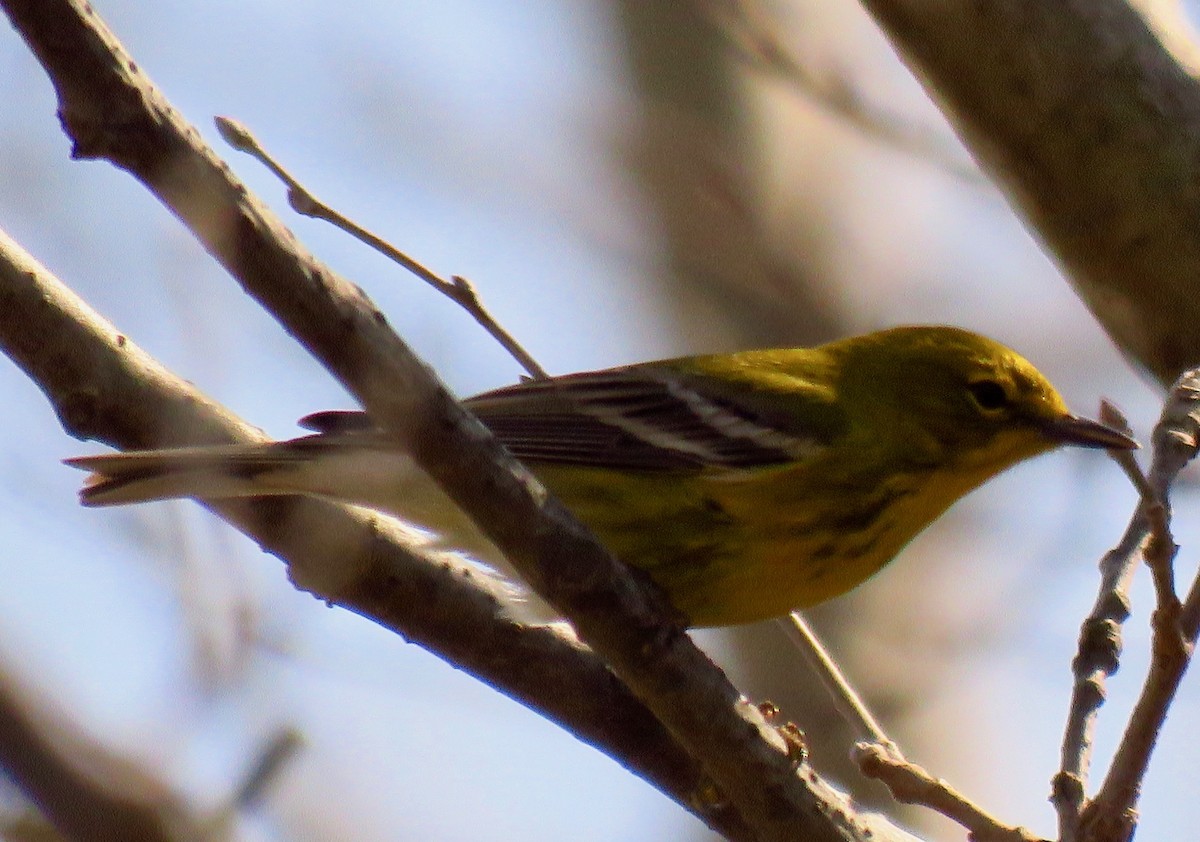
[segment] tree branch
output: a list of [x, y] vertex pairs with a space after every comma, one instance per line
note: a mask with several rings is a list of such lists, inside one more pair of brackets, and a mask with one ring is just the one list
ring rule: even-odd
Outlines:
[[149, 842], [173, 842], [198, 826], [193, 817], [186, 815], [181, 798], [161, 782], [78, 729], [52, 700], [31, 698], [16, 676], [0, 675], [0, 765], [58, 832], [68, 839], [125, 839]]
[[[1169, 490], [1180, 472], [1197, 454], [1200, 444], [1200, 369], [1184, 373], [1172, 389], [1153, 435], [1153, 459], [1146, 482], [1153, 495], [1140, 506], [1134, 522], [1141, 520], [1148, 536], [1143, 552], [1154, 579], [1158, 603], [1152, 617], [1152, 651], [1149, 671], [1107, 774], [1095, 798], [1087, 805], [1081, 816], [1079, 837], [1090, 842], [1126, 842], [1136, 826], [1137, 806], [1143, 781], [1160, 731], [1195, 648], [1198, 628], [1180, 620], [1184, 609], [1175, 593], [1173, 564], [1176, 548], [1170, 533]], [[1187, 600], [1191, 601], [1200, 590], [1195, 584]]]
[[[294, 584], [323, 600], [355, 612], [416, 643], [536, 711], [611, 756], [731, 839], [752, 838], [735, 810], [699, 802], [693, 794], [709, 786], [703, 772], [592, 652], [555, 627], [528, 627], [514, 622], [503, 612], [504, 588], [452, 555], [428, 551], [395, 521], [365, 515], [362, 510], [305, 498], [267, 498], [210, 505], [214, 511], [284, 561]], [[169, 372], [91, 310], [7, 236], [0, 231], [0, 346], [41, 388], [69, 432], [123, 448], [158, 447], [184, 443], [260, 440], [261, 434]]]
[[1064, 267], [1083, 300], [1125, 352], [1152, 372], [1164, 386], [1200, 358], [1200, 297], [1195, 294], [1200, 274], [1200, 113], [1200, 83], [1190, 70], [1198, 64], [1195, 47], [1181, 36], [1187, 27], [1174, 3], [1141, 4], [1160, 17], [1148, 18], [1124, 0], [940, 0], [862, 0], [946, 113], [969, 148]]

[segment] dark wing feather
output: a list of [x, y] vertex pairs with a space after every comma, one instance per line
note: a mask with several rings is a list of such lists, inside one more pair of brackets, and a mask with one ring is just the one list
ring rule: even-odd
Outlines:
[[297, 422], [300, 427], [322, 434], [331, 434], [364, 432], [373, 430], [374, 426], [366, 412], [345, 410], [329, 410], [313, 413], [305, 416]]
[[[702, 383], [686, 381], [650, 366], [633, 367], [571, 375], [543, 380], [529, 380], [466, 400], [465, 404], [517, 458], [530, 461], [646, 471], [733, 470], [787, 463], [813, 454], [822, 444], [789, 428], [785, 419], [705, 390]], [[300, 425], [326, 435], [370, 432], [373, 428], [365, 412], [326, 411], [301, 418]]]
[[630, 368], [579, 374], [539, 381], [528, 381], [469, 399], [465, 404], [518, 458], [526, 460], [649, 471], [723, 469], [731, 470], [786, 463], [811, 454], [819, 443], [788, 431], [780, 424], [749, 407], [717, 395], [704, 393], [702, 384], [685, 382], [669, 373], [645, 365]]

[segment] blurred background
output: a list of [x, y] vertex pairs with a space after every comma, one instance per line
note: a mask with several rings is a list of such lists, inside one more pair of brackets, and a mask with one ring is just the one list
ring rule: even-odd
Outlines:
[[[98, 0], [94, 5], [153, 81], [315, 253], [366, 290], [405, 339], [463, 396], [517, 379], [519, 368], [456, 307], [330, 227], [289, 214], [281, 187], [255, 163], [224, 148], [211, 125], [217, 113], [243, 120], [316, 194], [442, 273], [471, 277], [492, 311], [550, 372], [562, 373], [678, 354], [809, 343], [894, 324], [944, 321], [986, 333], [1019, 349], [1053, 379], [1076, 410], [1093, 414], [1102, 395], [1122, 406], [1142, 440], [1158, 414], [1160, 394], [1123, 360], [996, 191], [977, 173], [938, 113], [857, 4], [828, 0], [662, 3], [551, 0], [529, 3], [446, 0], [442, 3]], [[189, 502], [87, 512], [75, 503], [81, 475], [58, 460], [99, 449], [66, 437], [41, 394], [12, 364], [0, 362], [0, 670], [48, 720], [60, 718], [127, 759], [130, 774], [173, 792], [198, 815], [219, 814], [276, 734], [294, 729], [302, 742], [253, 809], [237, 815], [234, 839], [511, 840], [712, 839], [698, 821], [594, 750], [413, 645], [291, 588], [280, 563]], [[1060, 452], [1016, 468], [958, 505], [868, 585], [813, 615], [843, 664], [908, 754], [1006, 820], [1053, 834], [1048, 782], [1056, 767], [1078, 629], [1096, 594], [1096, 561], [1119, 538], [1135, 495], [1116, 467], [1096, 452]], [[158, 360], [276, 437], [297, 435], [293, 420], [311, 411], [352, 405], [340, 388], [227, 278], [181, 227], [132, 180], [104, 163], [71, 163], [48, 80], [14, 32], [0, 33], [7, 106], [0, 111], [0, 226]], [[810, 735], [814, 764], [873, 805], [893, 810], [880, 787], [857, 782], [844, 761], [850, 741], [775, 626], [696, 635], [751, 699], [772, 699]], [[1182, 773], [1200, 736], [1200, 688], [1186, 681], [1155, 757], [1142, 800], [1142, 839], [1171, 838], [1173, 828], [1199, 822], [1192, 778]], [[1139, 576], [1123, 662], [1101, 717], [1097, 758], [1102, 771], [1145, 671], [1150, 586]], [[1193, 575], [1197, 533], [1194, 492], [1182, 488], [1176, 501], [1182, 582]], [[961, 839], [962, 832], [920, 811], [902, 819], [939, 839]], [[12, 791], [1, 798], [0, 833], [14, 834], [25, 809]]]

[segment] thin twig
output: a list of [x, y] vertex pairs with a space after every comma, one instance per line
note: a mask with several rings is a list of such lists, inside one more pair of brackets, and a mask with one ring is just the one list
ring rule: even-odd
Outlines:
[[241, 123], [230, 118], [217, 116], [215, 122], [220, 134], [233, 148], [257, 159], [288, 187], [288, 199], [292, 208], [302, 215], [327, 221], [397, 263], [463, 308], [535, 379], [544, 379], [549, 375], [517, 341], [512, 335], [497, 322], [485, 308], [473, 284], [464, 277], [456, 275], [446, 279], [316, 198], [313, 194], [270, 155], [251, 132]]
[[1181, 608], [1179, 622], [1181, 632], [1186, 639], [1193, 641], [1200, 639], [1200, 569], [1196, 575]]
[[802, 615], [793, 611], [788, 617], [779, 620], [789, 638], [800, 650], [832, 698], [835, 708], [852, 729], [868, 739], [855, 744], [851, 756], [864, 776], [881, 781], [897, 801], [924, 806], [956, 822], [970, 831], [972, 842], [1033, 842], [1039, 838], [1023, 828], [1006, 825], [971, 801], [943, 780], [934, 778], [923, 768], [906, 760], [895, 742], [889, 738]]
[[[1131, 452], [1112, 450], [1108, 455], [1120, 466], [1137, 490], [1142, 500], [1117, 546], [1106, 554], [1100, 563], [1101, 579], [1098, 596], [1091, 612], [1082, 624], [1077, 655], [1071, 664], [1074, 682], [1060, 756], [1060, 769], [1053, 779], [1051, 801], [1057, 812], [1060, 842], [1074, 842], [1086, 799], [1086, 785], [1092, 757], [1093, 738], [1098, 711], [1106, 696], [1105, 682], [1118, 668], [1122, 645], [1121, 626], [1130, 616], [1129, 591], [1139, 552], [1149, 529], [1146, 511], [1153, 494], [1150, 484]], [[1132, 432], [1126, 420], [1116, 407], [1106, 401], [1100, 407], [1100, 420], [1126, 433]]]
[[1078, 652], [1072, 663], [1074, 681], [1067, 722], [1062, 743], [1060, 769], [1053, 779], [1051, 800], [1057, 812], [1060, 842], [1074, 842], [1086, 797], [1086, 785], [1091, 762], [1096, 716], [1106, 697], [1105, 681], [1118, 669], [1122, 645], [1121, 627], [1130, 615], [1128, 590], [1132, 579], [1138, 553], [1147, 532], [1147, 524], [1143, 509], [1139, 508], [1118, 545], [1103, 558], [1100, 564], [1102, 580], [1099, 594], [1092, 611], [1082, 624]]
[[[1107, 450], [1108, 457], [1118, 464], [1137, 491], [1141, 500], [1146, 501], [1154, 499], [1154, 492], [1135, 455], [1136, 451], [1127, 449]], [[1126, 417], [1117, 406], [1104, 398], [1099, 405], [1099, 421], [1132, 437], [1133, 431]]]
[[286, 727], [271, 735], [259, 751], [252, 766], [227, 802], [208, 819], [199, 840], [221, 840], [233, 838], [232, 830], [240, 814], [254, 807], [277, 780], [288, 764], [303, 747], [303, 737], [296, 728]]
[[829, 694], [837, 711], [858, 737], [866, 739], [873, 743], [895, 747], [889, 738], [800, 612], [791, 612], [788, 616], [777, 620], [788, 637], [800, 651]]
[[254, 764], [245, 776], [231, 800], [237, 809], [245, 809], [262, 799], [266, 791], [279, 777], [288, 764], [303, 748], [304, 742], [302, 735], [296, 728], [286, 727], [273, 734], [259, 752]]
[[943, 780], [935, 778], [921, 767], [906, 760], [894, 746], [875, 743], [858, 743], [852, 755], [860, 770], [867, 777], [878, 780], [886, 786], [898, 802], [925, 806], [954, 821], [969, 831], [972, 842], [1035, 842], [1041, 839], [1024, 828], [1007, 825], [988, 813]]
[[1178, 615], [1180, 604], [1175, 588], [1174, 561], [1178, 548], [1174, 543], [1170, 529], [1170, 519], [1171, 515], [1168, 503], [1165, 498], [1161, 502], [1157, 501], [1147, 507], [1147, 516], [1149, 528], [1149, 535], [1144, 547], [1143, 555], [1152, 577], [1156, 595], [1157, 611]]
[[[1137, 804], [1141, 787], [1157, 738], [1195, 647], [1197, 624], [1183, 624], [1184, 612], [1174, 590], [1172, 564], [1176, 548], [1171, 537], [1168, 492], [1179, 473], [1200, 449], [1200, 368], [1183, 373], [1173, 387], [1153, 437], [1153, 462], [1147, 477], [1154, 499], [1142, 505], [1151, 537], [1145, 551], [1148, 566], [1152, 569], [1158, 602], [1152, 618], [1151, 666], [1107, 775], [1096, 797], [1084, 809], [1079, 824], [1078, 838], [1090, 842], [1123, 842], [1131, 837], [1136, 826]], [[1194, 584], [1187, 598], [1191, 609], [1193, 597], [1200, 603], [1200, 584]]]

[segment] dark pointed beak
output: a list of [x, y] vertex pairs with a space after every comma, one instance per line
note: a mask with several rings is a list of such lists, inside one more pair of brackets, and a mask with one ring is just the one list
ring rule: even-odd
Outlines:
[[1116, 429], [1092, 420], [1071, 415], [1067, 415], [1044, 423], [1043, 430], [1047, 438], [1062, 444], [1082, 447], [1124, 450], [1136, 449], [1140, 447], [1137, 441]]

